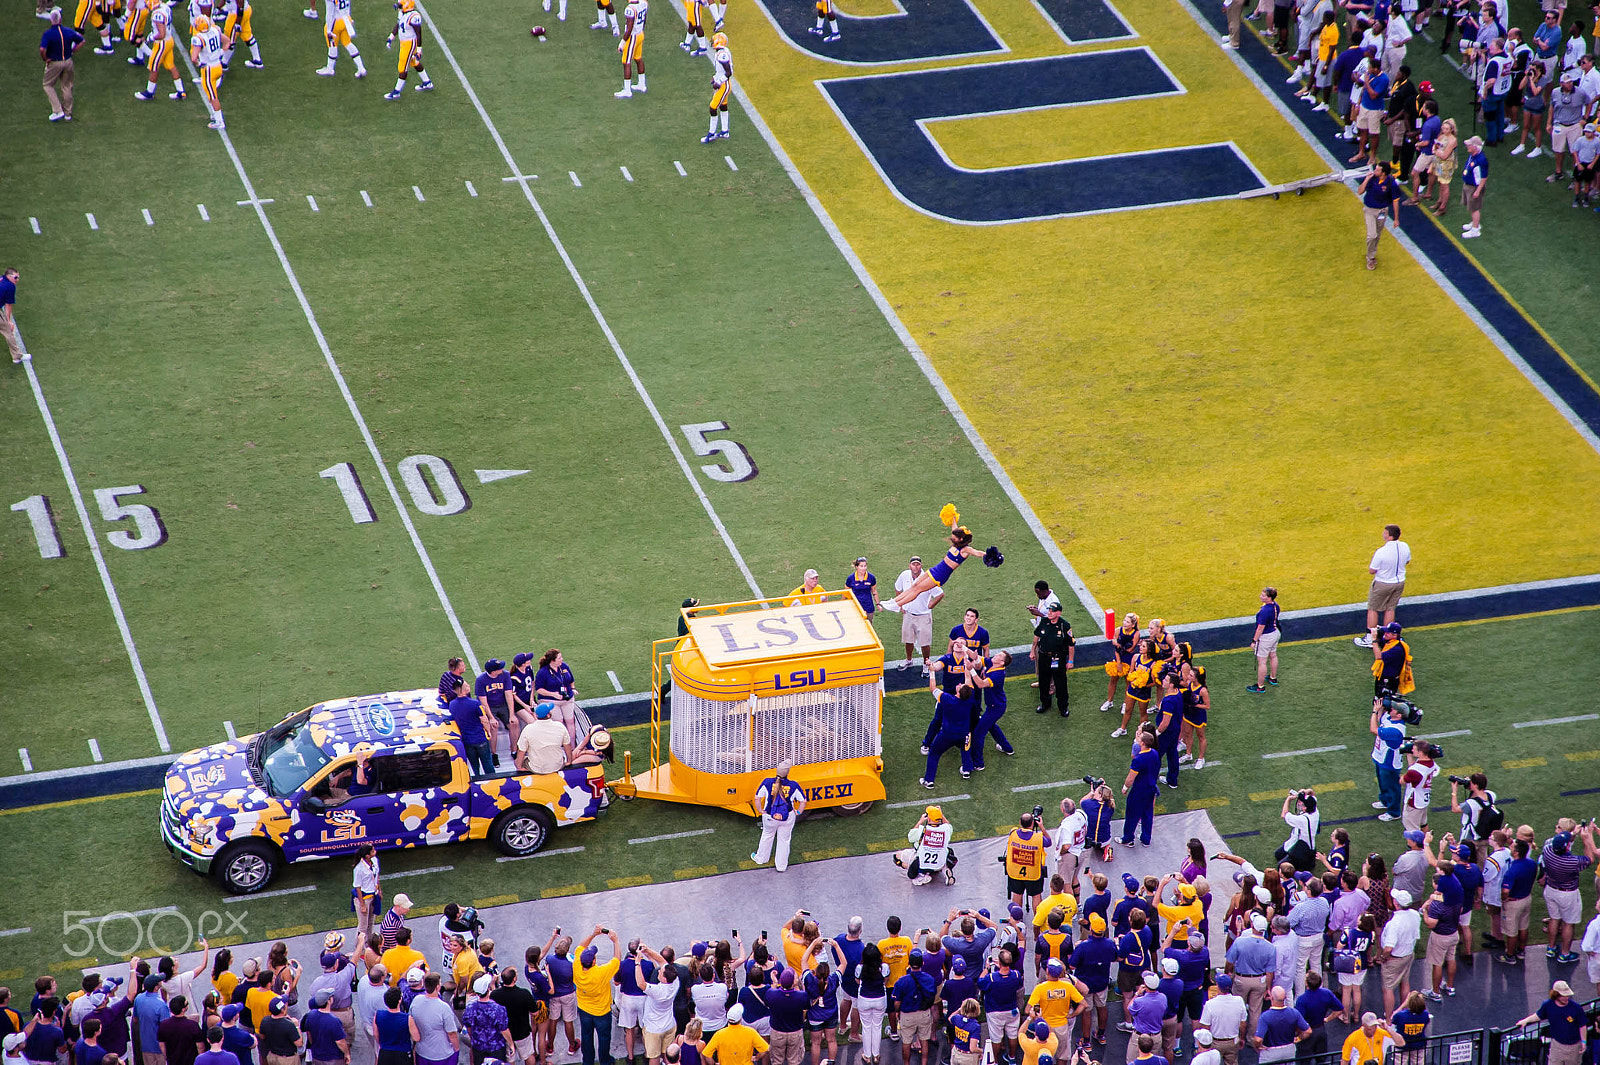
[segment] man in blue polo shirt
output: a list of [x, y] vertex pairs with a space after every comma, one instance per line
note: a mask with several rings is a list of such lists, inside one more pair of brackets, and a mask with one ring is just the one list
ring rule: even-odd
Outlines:
[[1138, 738], [1139, 746], [1130, 763], [1130, 769], [1121, 790], [1127, 798], [1121, 844], [1126, 847], [1133, 846], [1133, 835], [1136, 828], [1140, 831], [1140, 842], [1145, 846], [1151, 845], [1155, 801], [1159, 790], [1157, 782], [1161, 759], [1154, 749], [1148, 733], [1141, 731]]
[[[1087, 987], [1086, 1002], [1093, 1007], [1095, 1045], [1105, 1046], [1108, 1017], [1108, 991], [1111, 963], [1117, 959], [1117, 948], [1107, 937], [1107, 924], [1102, 913], [1091, 913], [1087, 920], [1088, 933], [1073, 950], [1069, 960], [1069, 965], [1077, 979]], [[1084, 1031], [1087, 1038], [1090, 1026], [1086, 1009], [1084, 1024]]]
[[860, 963], [865, 943], [861, 936], [863, 921], [862, 916], [852, 916], [847, 923], [846, 931], [833, 937], [843, 958], [840, 974], [840, 1009], [837, 1035], [842, 1039], [849, 1037], [852, 1024], [859, 1029], [859, 1018], [854, 1016], [855, 999], [859, 994], [859, 983], [856, 976], [856, 968]]
[[[45, 65], [43, 88], [51, 107], [50, 122], [72, 121], [74, 67], [73, 55], [85, 39], [75, 28], [61, 25], [61, 10], [53, 7], [50, 12], [50, 25], [40, 40], [39, 52]], [[13, 362], [20, 361], [21, 351], [19, 346], [12, 346]], [[8, 341], [12, 333], [7, 330]], [[14, 271], [7, 271], [8, 276]]]
[[1531, 894], [1539, 872], [1538, 863], [1530, 857], [1530, 844], [1524, 839], [1515, 839], [1512, 844], [1513, 858], [1507, 867], [1501, 881], [1501, 928], [1505, 943], [1504, 953], [1497, 959], [1506, 964], [1516, 964], [1521, 961], [1528, 934], [1531, 914]]
[[1258, 1051], [1258, 1061], [1264, 1064], [1294, 1059], [1297, 1042], [1311, 1034], [1311, 1029], [1299, 1012], [1287, 1004], [1285, 988], [1273, 987], [1270, 994], [1271, 1007], [1263, 1011], [1257, 1022], [1254, 1041]]
[[1378, 65], [1376, 45], [1366, 47], [1367, 63], [1366, 74], [1357, 76], [1354, 80], [1360, 87], [1357, 97], [1358, 106], [1356, 124], [1360, 147], [1350, 162], [1359, 163], [1364, 159], [1374, 167], [1378, 161], [1378, 150], [1382, 140], [1383, 120], [1386, 113], [1391, 78]]
[[1354, 76], [1357, 69], [1367, 58], [1367, 51], [1358, 43], [1354, 43], [1335, 58], [1331, 71], [1335, 92], [1335, 103], [1339, 116], [1347, 121], [1347, 127], [1337, 136], [1344, 140], [1356, 140], [1355, 126], [1351, 114], [1351, 98], [1354, 91]]
[[448, 706], [449, 712], [460, 731], [469, 766], [474, 776], [487, 776], [493, 772], [493, 749], [488, 740], [488, 729], [492, 720], [484, 709], [482, 701], [468, 695], [465, 679], [458, 678], [454, 683], [454, 695]]

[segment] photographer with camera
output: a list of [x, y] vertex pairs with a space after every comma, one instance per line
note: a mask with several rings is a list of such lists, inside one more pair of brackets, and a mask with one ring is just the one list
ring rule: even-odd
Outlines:
[[1043, 893], [1045, 870], [1045, 855], [1052, 842], [1042, 826], [1043, 807], [1037, 804], [1031, 812], [1020, 815], [1018, 828], [1011, 831], [1006, 841], [1005, 850], [999, 859], [1006, 869], [1010, 901], [1016, 904], [1026, 906], [1030, 898], [1036, 904]]
[[1402, 825], [1407, 830], [1423, 830], [1427, 828], [1433, 782], [1440, 770], [1435, 760], [1443, 756], [1443, 748], [1437, 744], [1421, 739], [1416, 739], [1411, 742], [1409, 754], [1411, 763], [1401, 777], [1402, 794]]
[[[1477, 859], [1481, 861], [1489, 856], [1491, 834], [1504, 826], [1505, 818], [1498, 806], [1497, 795], [1488, 789], [1487, 775], [1476, 771], [1469, 777], [1451, 775], [1447, 778], [1451, 786], [1450, 806], [1452, 811], [1461, 815], [1460, 842], [1473, 844]], [[1458, 801], [1460, 786], [1468, 789], [1467, 798]]]
[[1317, 836], [1320, 826], [1320, 816], [1313, 789], [1290, 789], [1285, 799], [1281, 813], [1282, 820], [1290, 827], [1290, 835], [1275, 853], [1274, 860], [1278, 862], [1288, 861], [1300, 872], [1314, 871], [1317, 846]]
[[1375, 702], [1370, 721], [1370, 731], [1375, 738], [1372, 754], [1378, 784], [1379, 800], [1372, 804], [1373, 808], [1382, 810], [1377, 819], [1386, 822], [1400, 819], [1402, 813], [1400, 778], [1404, 762], [1402, 750], [1405, 744], [1403, 710], [1392, 702], [1385, 706], [1381, 696]]
[[1391, 622], [1378, 630], [1378, 638], [1371, 644], [1374, 656], [1371, 671], [1375, 679], [1374, 690], [1375, 706], [1386, 696], [1405, 696], [1415, 688], [1411, 667], [1412, 656], [1408, 646], [1401, 638], [1402, 626], [1397, 622]]
[[929, 805], [908, 834], [909, 847], [895, 852], [893, 858], [896, 865], [905, 869], [913, 884], [922, 885], [932, 882], [936, 873], [942, 872], [948, 886], [955, 883], [953, 870], [957, 860], [951, 846], [954, 830], [937, 805]]

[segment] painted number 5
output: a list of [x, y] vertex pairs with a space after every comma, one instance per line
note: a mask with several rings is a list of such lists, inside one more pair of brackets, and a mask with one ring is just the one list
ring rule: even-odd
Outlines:
[[745, 447], [732, 439], [707, 437], [707, 433], [728, 431], [728, 425], [722, 421], [701, 422], [679, 426], [695, 455], [703, 457], [721, 456], [720, 462], [700, 466], [701, 471], [712, 480], [725, 483], [747, 482], [757, 476], [758, 470]]
[[107, 523], [130, 519], [134, 522], [134, 530], [118, 529], [107, 532], [107, 540], [113, 546], [126, 550], [142, 550], [159, 546], [167, 541], [168, 534], [158, 512], [154, 508], [142, 503], [123, 504], [120, 497], [144, 494], [146, 490], [142, 484], [118, 487], [96, 489], [94, 493], [103, 518]]

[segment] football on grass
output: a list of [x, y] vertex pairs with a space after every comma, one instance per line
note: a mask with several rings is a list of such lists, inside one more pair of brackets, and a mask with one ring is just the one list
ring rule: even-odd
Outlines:
[[530, 30], [530, 35], [541, 43], [544, 43], [546, 39], [546, 31], [544, 27], [535, 25]]

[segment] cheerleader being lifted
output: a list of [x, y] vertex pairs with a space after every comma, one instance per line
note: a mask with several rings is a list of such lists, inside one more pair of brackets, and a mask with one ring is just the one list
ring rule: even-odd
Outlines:
[[960, 565], [969, 557], [982, 557], [985, 566], [995, 568], [1003, 563], [1004, 557], [997, 547], [991, 546], [982, 551], [971, 546], [973, 536], [968, 528], [959, 524], [960, 515], [953, 504], [946, 504], [939, 514], [940, 522], [950, 528], [949, 547], [943, 558], [917, 578], [913, 584], [890, 600], [883, 601], [880, 606], [891, 612], [899, 612], [903, 606], [934, 587], [943, 587]]

